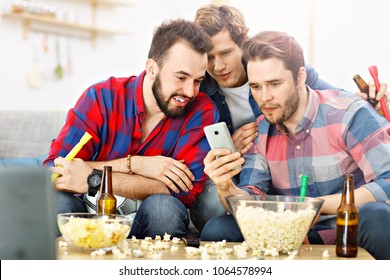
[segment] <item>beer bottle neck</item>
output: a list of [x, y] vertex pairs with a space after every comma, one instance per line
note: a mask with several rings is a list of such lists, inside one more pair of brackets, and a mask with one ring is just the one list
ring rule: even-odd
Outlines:
[[112, 194], [112, 167], [110, 166], [104, 166], [102, 178], [101, 189], [101, 193], [107, 193]]
[[347, 204], [354, 204], [354, 184], [353, 177], [350, 175], [346, 175], [344, 182], [344, 184], [342, 196], [342, 201]]

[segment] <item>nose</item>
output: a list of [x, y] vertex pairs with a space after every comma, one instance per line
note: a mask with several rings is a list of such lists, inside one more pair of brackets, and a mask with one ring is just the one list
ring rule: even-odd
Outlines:
[[272, 99], [272, 95], [271, 94], [266, 91], [268, 90], [263, 90], [260, 95], [262, 101], [264, 102], [268, 101]]
[[214, 71], [218, 72], [219, 71], [223, 70], [225, 67], [225, 62], [224, 64], [223, 59], [219, 58], [215, 58], [214, 65]]
[[185, 85], [183, 89], [185, 96], [186, 96], [190, 98], [194, 97], [197, 94], [198, 90], [197, 88], [192, 81], [190, 82], [189, 82]]

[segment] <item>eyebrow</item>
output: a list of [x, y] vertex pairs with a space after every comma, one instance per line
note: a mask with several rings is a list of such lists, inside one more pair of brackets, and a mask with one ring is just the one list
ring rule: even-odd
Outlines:
[[[192, 75], [187, 72], [183, 70], [179, 70], [181, 71], [177, 71], [173, 73], [178, 74], [184, 75], [188, 77], [192, 77]], [[205, 77], [205, 75], [203, 75], [197, 78], [195, 78], [195, 80], [204, 79]]]
[[[279, 79], [275, 79], [264, 81], [264, 82], [268, 84], [272, 83], [277, 82], [283, 81], [283, 79], [281, 79], [277, 78]], [[249, 82], [249, 86], [258, 85], [261, 83], [255, 82]]]

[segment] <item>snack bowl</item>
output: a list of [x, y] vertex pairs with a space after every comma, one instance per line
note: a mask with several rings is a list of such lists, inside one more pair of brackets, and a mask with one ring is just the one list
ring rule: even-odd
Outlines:
[[60, 231], [64, 239], [70, 246], [81, 249], [90, 251], [95, 250], [102, 249], [106, 251], [112, 250], [128, 237], [132, 224], [132, 220], [126, 216], [110, 214], [111, 215], [91, 213], [65, 213], [57, 215], [57, 223]]
[[233, 195], [225, 198], [246, 242], [253, 255], [258, 256], [271, 255], [276, 257], [280, 253], [297, 254], [309, 230], [314, 219], [324, 203], [324, 199], [306, 197], [279, 195]]

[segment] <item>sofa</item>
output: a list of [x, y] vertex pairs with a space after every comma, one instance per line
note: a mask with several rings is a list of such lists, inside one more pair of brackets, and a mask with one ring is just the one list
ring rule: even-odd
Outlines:
[[50, 148], [51, 142], [57, 135], [65, 122], [67, 111], [42, 111], [0, 110], [0, 167], [23, 166], [41, 166], [43, 161], [46, 157]]
[[[65, 122], [67, 111], [16, 111], [0, 110], [0, 168], [5, 167], [35, 167], [42, 166], [43, 160], [47, 157], [51, 142], [58, 134]], [[198, 233], [191, 221], [190, 224], [190, 233]], [[140, 204], [136, 202], [134, 207], [138, 208]]]

